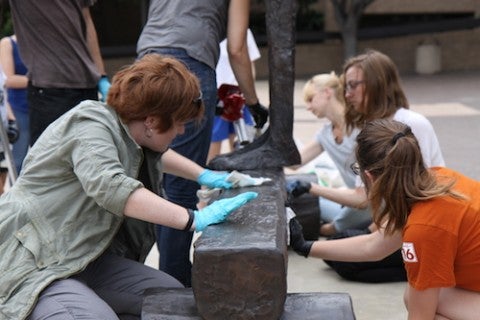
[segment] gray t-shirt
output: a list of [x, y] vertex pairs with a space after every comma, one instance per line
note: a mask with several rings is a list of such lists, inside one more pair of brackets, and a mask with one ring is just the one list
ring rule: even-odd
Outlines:
[[355, 186], [356, 177], [350, 168], [351, 164], [356, 161], [354, 151], [356, 143], [355, 139], [359, 132], [359, 129], [354, 129], [351, 135], [345, 135], [341, 144], [336, 143], [332, 130], [332, 124], [328, 122], [316, 135], [316, 140], [328, 154], [336, 166], [346, 185], [350, 188], [354, 188]]
[[200, 1], [184, 0], [151, 0], [149, 9], [148, 20], [139, 38], [137, 45], [137, 54], [142, 55], [150, 49], [159, 48], [177, 48], [186, 50], [187, 54], [191, 57], [208, 65], [214, 70], [219, 58], [219, 44], [226, 36], [229, 0], [204, 0]]
[[92, 88], [96, 87], [100, 74], [91, 56], [87, 45], [85, 24], [81, 8], [92, 6], [97, 0], [75, 0], [71, 1], [59, 0], [10, 0], [11, 11], [21, 56], [28, 69], [28, 77], [36, 87], [53, 88]]

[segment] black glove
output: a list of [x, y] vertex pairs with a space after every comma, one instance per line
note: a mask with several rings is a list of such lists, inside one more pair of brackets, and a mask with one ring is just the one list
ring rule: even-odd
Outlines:
[[290, 245], [296, 253], [303, 256], [307, 258], [310, 252], [311, 248], [313, 244], [313, 241], [306, 241], [303, 236], [302, 227], [296, 218], [292, 218], [289, 223], [290, 235]]
[[18, 140], [20, 134], [19, 131], [16, 120], [8, 120], [7, 131], [7, 135], [9, 142], [13, 144], [14, 143]]
[[289, 182], [286, 187], [289, 198], [290, 196], [294, 198], [298, 197], [305, 193], [309, 192], [311, 188], [311, 183], [306, 181], [298, 180], [294, 180], [296, 181]]
[[248, 108], [253, 117], [256, 124], [255, 127], [260, 129], [264, 126], [268, 119], [269, 113], [268, 109], [264, 106], [257, 102], [256, 104], [252, 105], [247, 105]]

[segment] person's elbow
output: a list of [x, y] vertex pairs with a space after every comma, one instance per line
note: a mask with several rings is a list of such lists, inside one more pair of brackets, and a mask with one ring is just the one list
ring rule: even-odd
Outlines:
[[353, 194], [348, 203], [348, 206], [359, 210], [364, 210], [368, 209], [369, 206], [368, 199], [362, 197], [355, 194]]
[[368, 208], [369, 207], [368, 205], [368, 201], [366, 200], [360, 200], [353, 206], [357, 209], [364, 210]]
[[352, 198], [354, 202], [351, 206], [356, 208], [357, 209], [364, 210], [368, 208], [369, 207], [369, 203], [367, 195], [365, 189], [362, 187], [358, 187], [354, 189], [354, 194], [353, 192]]
[[229, 46], [227, 49], [229, 57], [229, 58], [231, 62], [240, 61], [245, 58], [246, 53], [248, 59], [248, 51], [241, 45], [237, 46], [235, 45], [233, 46]]

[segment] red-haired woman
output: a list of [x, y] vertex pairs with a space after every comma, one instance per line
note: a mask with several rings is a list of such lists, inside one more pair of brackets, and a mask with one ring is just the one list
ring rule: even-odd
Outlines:
[[221, 222], [234, 210], [255, 197], [256, 193], [244, 193], [230, 199], [220, 200], [198, 211], [193, 211], [165, 200], [146, 188], [137, 178], [144, 162], [153, 189], [158, 188], [159, 164], [163, 165], [163, 170], [212, 187], [230, 187], [223, 174], [206, 170], [168, 148], [174, 136], [183, 133], [185, 122], [200, 118], [203, 112], [199, 83], [180, 61], [154, 54], [146, 56], [118, 72], [113, 79], [106, 103], [86, 100], [65, 114], [46, 129], [28, 153], [20, 176], [12, 187], [0, 200], [0, 271], [0, 319], [64, 319], [69, 318], [116, 319], [120, 316], [140, 317], [144, 289], [155, 287], [182, 287], [181, 283], [165, 273], [124, 257], [142, 258], [146, 255], [139, 251], [154, 243], [153, 226], [142, 222], [165, 225], [182, 230], [203, 230], [207, 225]]

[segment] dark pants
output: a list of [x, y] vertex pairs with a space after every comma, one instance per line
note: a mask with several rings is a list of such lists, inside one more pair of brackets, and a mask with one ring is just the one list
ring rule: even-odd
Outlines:
[[[342, 277], [348, 280], [361, 282], [376, 283], [406, 281], [407, 279], [406, 273], [400, 249], [382, 260], [373, 262], [346, 262], [323, 260]], [[328, 240], [351, 237], [369, 233], [368, 229], [363, 230], [348, 230], [331, 237]]]
[[57, 280], [43, 290], [34, 309], [28, 320], [47, 319], [110, 319], [114, 320], [121, 319], [140, 319], [145, 289], [162, 287], [169, 288], [182, 288], [181, 284], [172, 277], [158, 270], [149, 267], [141, 263], [117, 256], [113, 254], [106, 253], [88, 265], [84, 271], [69, 278]]
[[30, 122], [30, 145], [33, 145], [38, 138], [48, 126], [62, 115], [74, 107], [83, 100], [98, 100], [98, 95], [97, 88], [79, 89], [45, 88], [35, 87], [30, 82], [28, 86], [27, 97], [29, 106]]
[[[195, 74], [200, 81], [205, 109], [205, 114], [201, 124], [187, 123], [184, 134], [175, 138], [171, 146], [173, 150], [204, 167], [206, 163], [211, 137], [217, 94], [215, 70], [204, 64], [188, 56], [184, 50], [180, 49], [159, 48], [148, 52], [152, 53], [158, 53], [171, 56], [183, 62], [191, 72]], [[160, 269], [175, 277], [187, 287], [191, 287], [191, 263], [189, 257], [190, 249], [193, 233], [177, 230], [162, 226], [157, 226], [157, 244], [160, 256]], [[171, 175], [165, 174], [164, 179], [164, 187], [166, 196], [168, 200], [187, 208], [195, 209], [198, 201], [196, 193], [199, 188], [198, 183]]]

